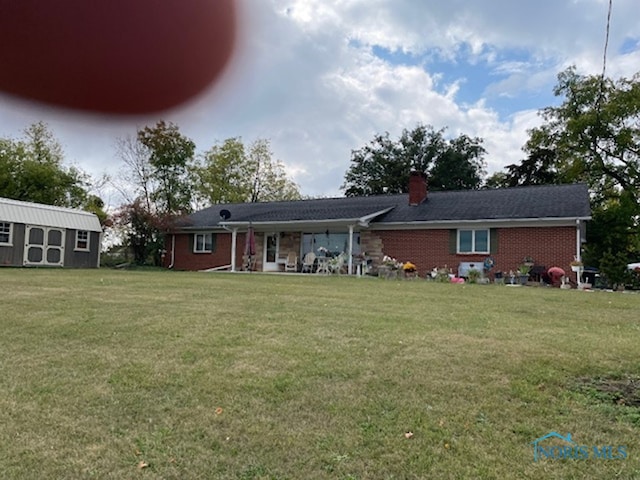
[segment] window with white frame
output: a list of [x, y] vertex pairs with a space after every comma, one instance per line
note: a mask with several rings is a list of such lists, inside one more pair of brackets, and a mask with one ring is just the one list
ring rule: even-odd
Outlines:
[[12, 245], [12, 223], [8, 222], [0, 222], [0, 245]]
[[490, 239], [489, 229], [460, 229], [458, 232], [457, 253], [472, 253], [485, 254], [490, 252], [489, 238]]
[[89, 250], [90, 235], [88, 231], [84, 230], [76, 230], [76, 235], [75, 250]]
[[194, 238], [193, 253], [211, 253], [213, 250], [213, 233], [194, 233]]

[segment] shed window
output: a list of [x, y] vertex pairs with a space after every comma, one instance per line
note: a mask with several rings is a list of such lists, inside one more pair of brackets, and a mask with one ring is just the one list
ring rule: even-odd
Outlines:
[[12, 223], [6, 222], [0, 222], [0, 245], [12, 245]]
[[89, 250], [89, 244], [90, 240], [89, 232], [85, 230], [77, 230], [76, 233], [76, 239], [75, 250]]
[[458, 230], [458, 253], [483, 253], [481, 254], [489, 253], [490, 249], [489, 244], [489, 229], [477, 229], [475, 230]]
[[214, 244], [213, 233], [198, 233], [194, 235], [194, 242], [193, 249], [194, 253], [209, 253], [213, 252]]

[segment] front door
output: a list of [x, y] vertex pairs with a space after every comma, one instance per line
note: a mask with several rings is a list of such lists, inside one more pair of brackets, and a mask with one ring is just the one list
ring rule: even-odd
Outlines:
[[263, 267], [263, 271], [278, 271], [279, 267], [277, 262], [279, 257], [279, 234], [275, 233], [269, 233], [265, 235], [264, 250]]

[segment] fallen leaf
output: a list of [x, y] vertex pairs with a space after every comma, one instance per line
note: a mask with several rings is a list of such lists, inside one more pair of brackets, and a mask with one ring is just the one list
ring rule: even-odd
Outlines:
[[149, 464], [146, 462], [142, 460], [138, 463], [137, 468], [139, 469], [143, 469], [149, 467]]
[[404, 434], [405, 438], [409, 439], [413, 438], [414, 435], [413, 432], [409, 431]]
[[215, 413], [217, 415], [219, 415], [223, 413], [223, 409], [221, 407], [217, 407], [219, 408], [216, 408]]
[[449, 443], [445, 443], [444, 446], [445, 449], [449, 449], [450, 447]]

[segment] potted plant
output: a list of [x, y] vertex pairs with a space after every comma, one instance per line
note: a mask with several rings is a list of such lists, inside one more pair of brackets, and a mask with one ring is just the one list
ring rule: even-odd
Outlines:
[[417, 275], [417, 269], [416, 265], [411, 262], [407, 262], [403, 264], [402, 269], [405, 278], [415, 278]]
[[583, 269], [583, 264], [581, 260], [580, 260], [576, 257], [574, 257], [574, 259], [570, 264], [572, 271], [578, 273]]
[[526, 285], [529, 277], [529, 273], [531, 269], [531, 265], [529, 265], [525, 263], [523, 263], [518, 267], [517, 272], [520, 282], [521, 285]]
[[479, 270], [475, 269], [472, 268], [467, 271], [467, 276], [469, 283], [477, 283], [481, 276], [481, 272]]

